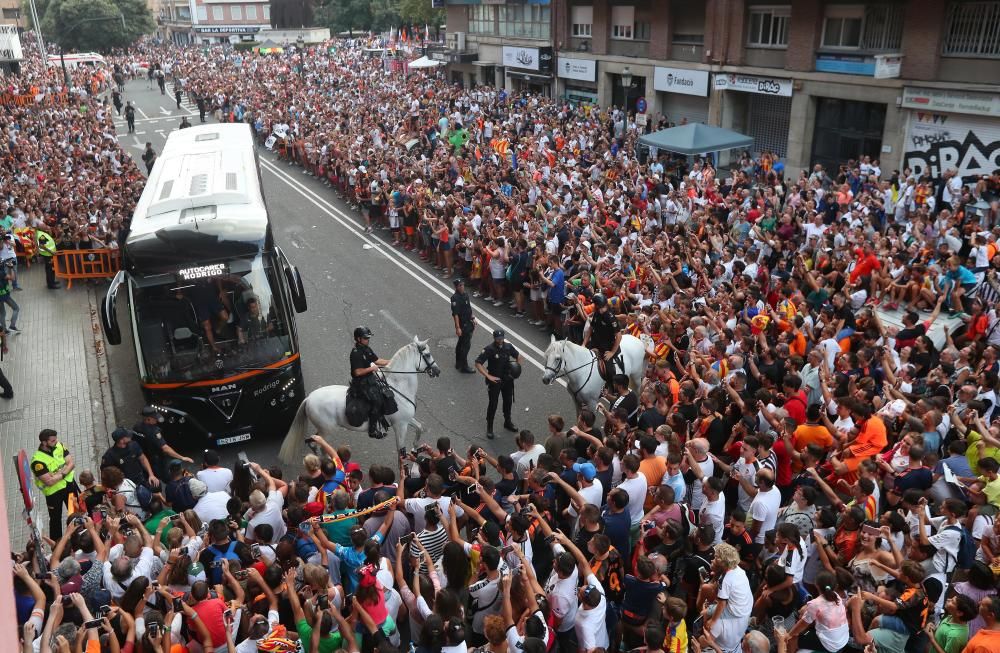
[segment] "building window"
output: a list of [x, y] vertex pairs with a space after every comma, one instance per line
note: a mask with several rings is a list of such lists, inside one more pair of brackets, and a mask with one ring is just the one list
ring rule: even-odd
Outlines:
[[207, 21], [207, 7], [203, 5], [199, 5], [197, 8], [197, 16], [199, 22], [203, 22]]
[[236, 21], [243, 21], [242, 7], [238, 5], [231, 5], [230, 10], [231, 20]]
[[582, 38], [589, 38], [592, 36], [593, 10], [593, 6], [573, 6], [571, 9], [571, 33], [573, 37]]
[[246, 18], [252, 21], [257, 20], [257, 9], [256, 5], [246, 5]]
[[942, 51], [942, 55], [983, 58], [1000, 58], [1000, 31], [997, 27], [1000, 23], [1000, 2], [953, 2], [949, 5], [946, 17]]
[[751, 7], [748, 15], [749, 30], [746, 45], [754, 47], [779, 48], [787, 48], [788, 40], [788, 30], [790, 18], [790, 6], [773, 6], [769, 7]]
[[190, 8], [186, 6], [181, 7], [176, 7], [177, 16], [177, 20], [189, 22], [191, 18]]
[[271, 20], [270, 19], [270, 6], [268, 5], [264, 5], [262, 9], [263, 13], [263, 19], [267, 21]]
[[550, 25], [551, 19], [550, 6], [546, 5], [528, 4], [524, 5], [499, 5], [499, 31], [501, 36], [510, 37], [515, 37], [546, 40], [550, 38]]
[[475, 34], [495, 34], [495, 28], [496, 6], [486, 5], [475, 5], [468, 7], [468, 32]]
[[220, 22], [224, 21], [224, 8], [221, 6], [212, 6], [212, 13], [213, 21]]
[[611, 39], [617, 39], [630, 40], [634, 39], [635, 18], [634, 6], [611, 6]]
[[704, 46], [704, 34], [672, 34], [672, 44], [680, 46]]
[[9, 20], [18, 20], [20, 17], [20, 8], [3, 8], [2, 13], [4, 19]]
[[827, 5], [824, 22], [822, 47], [827, 48], [875, 51], [899, 51], [902, 41], [904, 6], [899, 4], [874, 4], [870, 5]]
[[637, 20], [634, 25], [634, 39], [641, 41], [649, 41], [651, 37], [651, 26], [650, 22]]

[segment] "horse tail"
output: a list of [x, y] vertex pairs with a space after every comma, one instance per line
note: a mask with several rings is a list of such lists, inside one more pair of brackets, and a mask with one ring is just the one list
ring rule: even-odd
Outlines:
[[306, 407], [308, 400], [308, 398], [300, 404], [283, 442], [280, 450], [278, 456], [281, 462], [286, 465], [292, 465], [296, 464], [301, 460], [304, 443], [306, 423], [308, 419]]

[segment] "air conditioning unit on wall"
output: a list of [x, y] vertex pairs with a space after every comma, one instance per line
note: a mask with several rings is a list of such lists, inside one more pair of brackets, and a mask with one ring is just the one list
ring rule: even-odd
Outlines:
[[462, 31], [463, 32], [453, 32], [448, 34], [448, 45], [450, 49], [457, 51], [464, 51], [466, 48], [466, 32]]

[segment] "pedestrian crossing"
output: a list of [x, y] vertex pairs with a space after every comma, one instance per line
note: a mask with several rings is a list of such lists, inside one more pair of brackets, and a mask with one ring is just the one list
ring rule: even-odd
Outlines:
[[139, 142], [139, 137], [144, 137], [144, 141], [155, 135], [165, 139], [170, 132], [179, 127], [182, 118], [187, 116], [190, 122], [197, 122], [198, 110], [197, 105], [186, 96], [182, 97], [181, 108], [177, 108], [173, 95], [167, 95], [157, 108], [149, 113], [141, 108], [138, 104], [134, 104], [136, 110], [135, 131], [130, 135], [127, 130], [127, 122], [124, 116], [124, 107], [122, 115], [115, 114], [114, 123], [119, 137], [133, 135], [132, 143], [124, 140], [121, 142], [138, 150], [144, 150], [144, 142]]

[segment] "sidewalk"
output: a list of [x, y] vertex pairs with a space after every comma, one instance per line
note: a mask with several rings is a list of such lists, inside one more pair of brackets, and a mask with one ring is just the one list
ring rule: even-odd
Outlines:
[[[29, 457], [38, 445], [38, 432], [44, 428], [54, 428], [75, 459], [77, 473], [84, 470], [97, 471], [97, 461], [109, 443], [109, 424], [114, 422], [107, 377], [103, 338], [96, 303], [103, 295], [106, 283], [91, 286], [80, 282], [71, 290], [48, 290], [45, 286], [44, 266], [39, 263], [29, 269], [19, 268], [20, 282], [25, 291], [12, 295], [21, 308], [18, 324], [21, 333], [8, 335], [9, 352], [0, 365], [14, 389], [15, 397], [11, 400], [0, 400], [0, 446], [3, 456], [7, 516], [11, 531], [10, 540], [15, 551], [23, 549], [29, 531], [22, 515], [23, 506], [12, 458], [22, 447]], [[34, 518], [42, 535], [48, 534], [48, 519], [42, 494], [34, 487], [35, 506]]]

